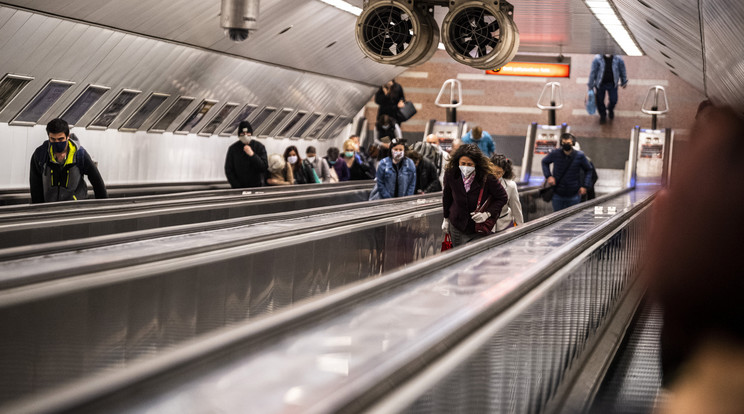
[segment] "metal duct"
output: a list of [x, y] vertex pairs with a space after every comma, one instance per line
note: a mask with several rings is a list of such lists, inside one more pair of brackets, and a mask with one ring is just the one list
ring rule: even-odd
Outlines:
[[257, 22], [259, 11], [259, 0], [222, 0], [221, 7], [221, 15], [220, 24], [232, 41], [238, 42], [246, 40], [251, 32], [257, 30]]
[[519, 46], [519, 32], [513, 20], [513, 6], [506, 1], [486, 2], [481, 1], [463, 0], [452, 5], [442, 24], [442, 37], [445, 48], [449, 55], [457, 62], [479, 69], [496, 69], [502, 67], [513, 59]]
[[414, 6], [408, 3], [381, 0], [368, 4], [358, 18], [356, 28], [356, 40], [363, 53], [375, 62], [403, 66], [410, 66], [426, 61], [436, 52], [439, 41], [439, 29], [433, 15], [433, 6]]

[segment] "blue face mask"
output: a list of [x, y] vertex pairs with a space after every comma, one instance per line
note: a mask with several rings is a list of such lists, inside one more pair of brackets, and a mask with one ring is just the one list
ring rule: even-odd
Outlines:
[[51, 144], [54, 152], [57, 153], [63, 153], [65, 150], [68, 144], [67, 140], [66, 140], [62, 142], [52, 142]]
[[335, 161], [334, 161], [328, 160], [328, 163], [331, 165], [333, 165], [337, 162]]

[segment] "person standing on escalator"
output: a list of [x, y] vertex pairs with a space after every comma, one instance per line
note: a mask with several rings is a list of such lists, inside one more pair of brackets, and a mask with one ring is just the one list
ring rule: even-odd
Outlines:
[[87, 176], [94, 189], [96, 199], [107, 198], [107, 193], [105, 184], [95, 164], [88, 153], [80, 144], [70, 140], [69, 124], [62, 119], [57, 118], [49, 122], [45, 128], [49, 139], [36, 149], [31, 157], [29, 183], [32, 203], [38, 203], [87, 199], [88, 188], [83, 176]]
[[231, 145], [228, 149], [224, 168], [226, 177], [232, 188], [247, 188], [264, 186], [267, 173], [268, 164], [267, 153], [264, 145], [251, 137], [253, 130], [251, 124], [247, 121], [243, 121], [239, 123], [238, 132], [238, 136], [239, 140]]

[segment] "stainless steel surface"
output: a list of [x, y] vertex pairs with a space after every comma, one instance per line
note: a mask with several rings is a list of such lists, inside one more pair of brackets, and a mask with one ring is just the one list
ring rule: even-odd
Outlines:
[[663, 324], [661, 309], [646, 303], [641, 308], [628, 335], [623, 342], [622, 347], [603, 383], [592, 407], [589, 411], [593, 413], [619, 414], [652, 413], [658, 405], [661, 397], [660, 333]]
[[626, 217], [618, 228], [578, 256], [574, 260], [514, 306], [513, 311], [489, 323], [484, 329], [483, 342], [466, 350], [467, 357], [460, 355], [458, 364], [431, 387], [404, 411], [411, 413], [488, 412], [545, 412], [552, 399], [560, 397], [556, 393], [567, 374], [588, 350], [585, 344], [597, 334], [633, 279], [637, 276], [647, 228], [650, 222], [650, 209], [646, 208], [633, 219]]
[[41, 241], [48, 242], [68, 240], [155, 228], [241, 217], [251, 215], [302, 209], [367, 200], [371, 189], [359, 189], [329, 193], [325, 191], [315, 194], [255, 199], [248, 196], [219, 197], [181, 200], [170, 203], [166, 201], [147, 203], [120, 208], [107, 206], [101, 207], [92, 207], [83, 213], [79, 211], [57, 212], [50, 214], [45, 212], [7, 215], [0, 218], [0, 248], [7, 248], [35, 244]]
[[[215, 182], [171, 183], [156, 183], [145, 185], [120, 185], [106, 186], [110, 198], [104, 199], [88, 199], [75, 202], [67, 202], [13, 205], [6, 205], [0, 206], [0, 221], [4, 220], [3, 216], [9, 213], [51, 211], [63, 210], [77, 212], [85, 215], [84, 209], [96, 206], [121, 206], [152, 201], [176, 200], [180, 199], [219, 196], [249, 195], [257, 198], [274, 196], [278, 193], [293, 194], [305, 194], [313, 192], [369, 188], [374, 187], [373, 180], [364, 180], [294, 186], [232, 189], [226, 181]], [[26, 203], [30, 202], [28, 189], [0, 192], [0, 201], [6, 196], [19, 195], [26, 197]]]
[[[499, 309], [505, 298], [523, 293], [537, 272], [567, 254], [559, 246], [569, 250], [579, 248], [580, 244], [568, 243], [575, 237], [590, 231], [608, 220], [608, 215], [596, 215], [592, 205], [573, 216], [566, 212], [565, 219], [537, 230], [529, 237], [513, 239], [489, 251], [501, 238], [479, 242], [462, 249], [456, 249], [429, 262], [390, 274], [368, 285], [386, 286], [384, 295], [361, 295], [370, 289], [366, 284], [345, 290], [322, 301], [311, 302], [258, 324], [238, 326], [179, 349], [170, 357], [157, 358], [104, 377], [85, 386], [99, 391], [109, 390], [117, 384], [130, 383], [143, 375], [147, 377], [167, 366], [178, 367], [178, 374], [146, 381], [117, 393], [115, 398], [102, 400], [86, 407], [75, 406], [77, 411], [136, 411], [149, 410], [166, 412], [184, 410], [199, 412], [219, 410], [229, 412], [253, 411], [268, 412], [299, 410], [310, 412], [326, 412], [335, 410], [363, 395], [370, 385], [391, 377], [396, 368], [412, 361], [425, 350], [447, 345], [450, 336], [466, 323], [473, 323], [488, 309]], [[234, 344], [235, 348], [220, 351], [223, 356], [197, 368], [187, 360], [226, 342]], [[619, 212], [649, 196], [638, 191], [609, 200], [598, 200], [604, 207], [615, 206]], [[68, 396], [78, 402], [87, 391], [71, 384]], [[263, 341], [239, 344], [243, 335], [260, 335]], [[261, 332], [272, 327], [273, 320], [293, 329]], [[484, 253], [468, 258], [467, 251]], [[45, 398], [37, 398], [34, 403], [44, 405]], [[455, 260], [458, 251], [464, 255], [460, 261]], [[317, 312], [334, 308], [333, 314]], [[357, 299], [349, 295], [344, 292], [357, 292]], [[342, 298], [335, 306], [331, 306], [336, 297]], [[261, 381], [256, 381], [256, 373], [262, 373]], [[318, 321], [311, 324], [303, 315]], [[401, 279], [405, 275], [417, 277]]]
[[527, 137], [526, 138], [523, 159], [521, 165], [521, 173], [520, 182], [529, 182], [531, 177], [532, 169], [532, 164], [534, 152], [537, 130], [537, 122], [533, 122], [528, 125]]
[[[407, 264], [438, 252], [440, 234], [429, 231], [441, 220], [440, 200], [431, 197], [426, 201], [411, 199], [337, 212], [230, 228], [86, 251], [23, 263], [19, 267], [3, 268], [15, 274], [23, 268], [32, 272], [40, 266], [53, 271], [59, 260], [73, 260], [66, 265], [95, 268], [95, 261], [120, 260], [129, 261], [129, 267], [96, 272], [0, 291], [0, 331], [4, 338], [0, 360], [1, 383], [0, 399], [4, 402], [104, 370], [122, 368], [134, 360], [162, 353], [177, 344], [219, 328], [270, 314], [308, 298]], [[184, 250], [178, 258], [160, 257], [158, 262], [149, 264], [150, 258], [178, 249]], [[198, 246], [213, 246], [211, 251], [203, 252]], [[141, 256], [142, 261], [128, 259]]]
[[624, 173], [624, 185], [627, 187], [631, 187], [635, 185], [636, 181], [636, 172], [638, 160], [637, 156], [640, 136], [640, 127], [636, 125], [631, 132], [631, 136], [629, 150], [628, 164]]
[[[318, 1], [290, 0], [260, 0], [258, 29], [245, 41], [237, 43], [228, 38], [220, 26], [220, 0], [175, 0], [166, 4], [150, 0], [115, 0], [102, 3], [94, 0], [71, 0], [63, 2], [51, 2], [40, 0], [11, 0], [4, 3], [105, 27], [188, 46], [202, 48], [224, 56], [234, 56], [296, 69], [295, 77], [306, 71], [378, 86], [399, 73], [404, 69], [375, 63], [365, 58], [356, 46], [354, 38], [354, 28], [355, 16]], [[189, 80], [184, 77], [175, 77], [180, 80]], [[289, 27], [288, 31], [279, 33]]]
[[[128, 233], [117, 239], [88, 246], [88, 240], [62, 242], [63, 250], [50, 248], [49, 244], [29, 247], [36, 255], [25, 253], [19, 258], [12, 258], [14, 253], [0, 248], [0, 274], [7, 275], [0, 280], [0, 289], [29, 285], [40, 281], [57, 280], [81, 274], [181, 257], [238, 246], [263, 243], [274, 238], [304, 234], [338, 226], [354, 224], [387, 218], [394, 219], [394, 213], [402, 214], [417, 211], [423, 214], [441, 213], [441, 200], [439, 195], [412, 200], [410, 197], [397, 202], [390, 200], [372, 203], [366, 202], [344, 204], [340, 207], [333, 206], [305, 209], [301, 213], [291, 212], [258, 215], [254, 217], [220, 221], [206, 225], [202, 223], [180, 227], [171, 232], [167, 229], [159, 229], [146, 237], [140, 232], [134, 240]], [[64, 270], [58, 267], [61, 262], [66, 264]]]

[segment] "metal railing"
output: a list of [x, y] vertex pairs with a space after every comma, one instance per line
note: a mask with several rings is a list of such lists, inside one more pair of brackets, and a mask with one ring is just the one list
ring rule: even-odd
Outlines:
[[[629, 212], [616, 217], [601, 228], [576, 241], [575, 258], [534, 290], [479, 330], [422, 373], [372, 408], [372, 412], [444, 413], [459, 412], [504, 412], [537, 413], [558, 411], [559, 394], [564, 390], [564, 379], [580, 367], [586, 348], [634, 281], [639, 269], [640, 255], [645, 245], [645, 233], [650, 223], [649, 203], [643, 203]], [[592, 246], [587, 249], [578, 249], [579, 244]]]

